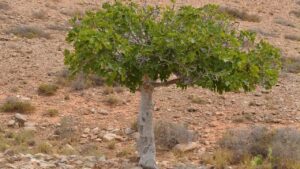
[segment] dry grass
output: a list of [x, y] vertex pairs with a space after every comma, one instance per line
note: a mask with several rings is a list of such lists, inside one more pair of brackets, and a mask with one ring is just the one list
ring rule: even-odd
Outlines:
[[81, 146], [79, 151], [81, 155], [88, 156], [102, 156], [102, 154], [100, 150], [98, 145], [94, 143], [88, 143], [90, 144], [85, 144]]
[[44, 115], [50, 117], [54, 117], [58, 116], [59, 112], [57, 109], [49, 109], [49, 111], [48, 109]]
[[[273, 130], [269, 130], [263, 127], [250, 127], [252, 128], [237, 129], [231, 130], [225, 134], [219, 143], [220, 149], [209, 159], [214, 159], [209, 163], [222, 164], [219, 168], [224, 168], [224, 165], [233, 164], [241, 165], [242, 163], [243, 168], [247, 168], [251, 167], [258, 168], [262, 168], [270, 166], [278, 166], [275, 168], [293, 169], [297, 169], [300, 165], [300, 131], [294, 128], [284, 128]], [[234, 156], [230, 156], [231, 153]], [[229, 152], [229, 155], [226, 153]]]
[[122, 102], [119, 98], [119, 97], [113, 94], [106, 96], [104, 100], [104, 102], [110, 106], [114, 106], [118, 105]]
[[0, 106], [0, 111], [5, 112], [10, 112], [27, 113], [32, 113], [35, 109], [31, 104], [29, 101], [23, 101], [16, 97], [8, 97], [4, 103], [4, 104]]
[[274, 23], [281, 25], [295, 28], [296, 26], [291, 22], [283, 18], [275, 18], [274, 21]]
[[14, 27], [9, 30], [6, 31], [6, 33], [10, 33], [20, 37], [31, 39], [34, 38], [44, 38], [48, 39], [50, 38], [50, 34], [44, 31], [43, 29], [36, 26], [23, 25], [19, 25]]
[[65, 24], [55, 23], [47, 25], [47, 28], [51, 30], [60, 31], [68, 31], [69, 30], [69, 26]]
[[292, 34], [288, 34], [284, 36], [285, 38], [286, 39], [294, 41], [300, 41], [300, 35]]
[[259, 34], [263, 36], [270, 37], [278, 37], [279, 35], [270, 31], [265, 31], [260, 28], [250, 28], [252, 29], [248, 29], [248, 31], [253, 32]]
[[76, 126], [74, 119], [70, 117], [63, 117], [60, 121], [60, 126], [57, 127], [54, 133], [59, 136], [59, 139], [64, 140], [68, 142], [75, 142], [80, 138], [78, 137], [80, 136], [76, 135], [75, 124]]
[[46, 11], [45, 11], [41, 9], [42, 10], [36, 10], [32, 11], [32, 16], [33, 18], [42, 20], [47, 18], [47, 14]]
[[204, 100], [200, 97], [193, 95], [188, 96], [188, 99], [191, 100], [192, 103], [199, 104], [206, 104], [209, 102], [205, 100]]
[[293, 15], [298, 18], [300, 18], [300, 10], [295, 11], [297, 10], [292, 10], [292, 12], [291, 10], [289, 14]]
[[168, 148], [166, 149], [171, 149], [175, 146], [180, 143], [187, 143], [194, 140], [195, 134], [190, 131], [183, 125], [181, 124], [173, 123], [165, 121], [159, 121], [155, 123], [154, 131], [155, 135], [156, 143], [159, 148], [164, 148], [162, 149]]
[[226, 13], [231, 16], [239, 19], [244, 21], [253, 22], [260, 22], [261, 20], [261, 19], [258, 15], [252, 14], [250, 14], [245, 11], [234, 8], [223, 6], [224, 7], [220, 7], [220, 9], [221, 11]]
[[105, 95], [109, 95], [114, 93], [114, 88], [110, 86], [105, 86], [103, 89], [103, 94]]
[[57, 93], [58, 87], [58, 86], [51, 84], [41, 84], [38, 89], [38, 94], [40, 95], [47, 96], [51, 96], [55, 95], [56, 91]]
[[49, 154], [53, 153], [53, 147], [50, 143], [46, 142], [41, 142], [36, 148], [36, 153], [40, 153]]
[[289, 58], [291, 57], [287, 58], [286, 57], [282, 59], [283, 66], [283, 70], [290, 73], [300, 73], [300, 58], [293, 57]]

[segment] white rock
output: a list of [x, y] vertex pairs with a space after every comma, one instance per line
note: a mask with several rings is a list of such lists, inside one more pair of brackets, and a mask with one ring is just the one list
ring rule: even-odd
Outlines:
[[195, 142], [189, 142], [191, 143], [183, 144], [178, 144], [173, 148], [176, 150], [181, 152], [185, 152], [193, 150], [197, 148], [198, 146], [199, 145]]

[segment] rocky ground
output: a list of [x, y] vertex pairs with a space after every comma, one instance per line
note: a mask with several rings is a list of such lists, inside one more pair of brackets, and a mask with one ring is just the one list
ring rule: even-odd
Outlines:
[[[104, 1], [80, 0], [51, 0], [47, 1], [33, 0], [0, 0], [0, 106], [9, 97], [17, 97], [21, 100], [28, 101], [34, 106], [35, 110], [27, 114], [5, 113], [0, 113], [0, 141], [5, 142], [0, 154], [0, 168], [104, 168], [126, 168], [133, 169], [136, 162], [135, 141], [136, 133], [132, 128], [138, 109], [139, 93], [132, 93], [122, 88], [111, 89], [104, 86], [91, 87], [84, 90], [73, 90], [75, 84], [67, 85], [59, 84], [59, 90], [52, 96], [43, 96], [38, 94], [38, 87], [42, 84], [57, 84], [64, 68], [63, 61], [63, 50], [70, 47], [65, 41], [65, 37], [69, 28], [68, 20], [73, 16], [82, 13], [86, 10], [96, 9]], [[229, 93], [221, 95], [199, 88], [192, 88], [182, 91], [173, 86], [166, 88], [160, 88], [155, 91], [155, 119], [159, 120], [163, 119], [169, 121], [186, 124], [190, 130], [196, 131], [198, 137], [194, 141], [197, 146], [192, 146], [192, 150], [184, 153], [184, 155], [164, 150], [158, 150], [158, 161], [161, 168], [183, 168], [180, 164], [189, 164], [191, 168], [206, 168], [200, 165], [203, 155], [213, 152], [217, 141], [227, 129], [256, 125], [265, 125], [270, 128], [275, 128], [285, 126], [300, 128], [300, 77], [297, 71], [288, 71], [284, 70], [280, 77], [278, 85], [271, 90], [258, 89], [250, 93]], [[210, 2], [237, 9], [260, 17], [260, 22], [246, 21], [242, 19], [237, 20], [241, 29], [249, 29], [258, 33], [259, 38], [267, 39], [273, 44], [281, 49], [284, 58], [300, 58], [300, 33], [300, 19], [296, 12], [300, 10], [300, 3], [294, 0], [277, 1], [271, 0], [237, 1], [233, 0], [181, 0], [177, 4], [189, 4], [197, 6], [201, 6]], [[24, 136], [23, 142], [18, 140], [20, 133], [29, 131], [35, 133], [32, 137]], [[21, 35], [29, 29], [34, 28], [34, 33], [26, 36]], [[151, 1], [156, 4], [166, 4], [168, 1]], [[54, 116], [49, 115], [49, 110], [57, 110]], [[34, 141], [33, 145], [27, 146], [30, 141]], [[115, 104], [108, 104], [112, 99]], [[293, 35], [294, 39], [286, 38]]]

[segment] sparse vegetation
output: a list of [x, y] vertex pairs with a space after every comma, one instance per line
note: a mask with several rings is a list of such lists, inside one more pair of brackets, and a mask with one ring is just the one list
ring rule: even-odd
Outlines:
[[263, 36], [270, 37], [278, 37], [279, 35], [271, 31], [265, 31], [260, 28], [252, 28], [247, 30], [251, 31], [249, 32], [254, 32]]
[[8, 97], [4, 103], [0, 107], [0, 111], [5, 112], [10, 112], [27, 113], [32, 113], [35, 109], [31, 104], [29, 101], [23, 101], [16, 97]]
[[69, 30], [69, 26], [66, 24], [55, 23], [47, 25], [47, 28], [51, 30], [60, 31], [65, 31]]
[[109, 95], [114, 93], [114, 88], [110, 86], [105, 86], [103, 89], [103, 94], [105, 95]]
[[54, 117], [58, 116], [59, 112], [57, 109], [51, 109], [47, 110], [47, 112], [45, 114], [45, 116]]
[[288, 34], [284, 36], [285, 38], [286, 39], [294, 41], [300, 41], [300, 35], [294, 34]]
[[5, 31], [8, 33], [11, 33], [17, 36], [31, 39], [34, 38], [44, 38], [48, 39], [50, 38], [50, 34], [44, 31], [43, 30], [43, 29], [36, 26], [23, 25], [19, 25], [14, 27], [9, 30]]
[[219, 143], [220, 148], [210, 159], [210, 163], [216, 164], [217, 168], [224, 168], [224, 164], [226, 166], [231, 164], [240, 165], [244, 168], [254, 169], [257, 168], [278, 168], [295, 169], [300, 166], [300, 131], [296, 129], [288, 128], [284, 128], [273, 130], [269, 130], [264, 127], [256, 127], [240, 129], [231, 130], [225, 134]]
[[104, 102], [111, 106], [115, 106], [120, 104], [122, 102], [117, 95], [111, 94], [109, 95], [107, 95], [104, 100]]
[[165, 121], [157, 121], [154, 126], [154, 131], [156, 144], [158, 145], [158, 148], [164, 148], [162, 149], [168, 148], [166, 149], [171, 149], [175, 146], [180, 143], [187, 143], [193, 140], [195, 136], [192, 132], [187, 130], [187, 129], [184, 125]]
[[293, 23], [283, 18], [275, 18], [274, 21], [275, 23], [285, 26], [292, 27], [296, 27]]
[[255, 22], [260, 22], [261, 20], [259, 16], [254, 14], [250, 14], [243, 10], [236, 9], [236, 8], [227, 7], [223, 6], [225, 7], [220, 7], [220, 9], [221, 11], [226, 13], [233, 17], [237, 18], [244, 21]]
[[209, 102], [207, 101], [202, 99], [201, 97], [193, 95], [191, 95], [188, 97], [189, 101], [190, 99], [192, 103], [199, 104], [206, 104]]
[[283, 58], [282, 60], [283, 66], [283, 70], [290, 73], [300, 73], [300, 58], [294, 57], [290, 57], [288, 58]]
[[36, 151], [38, 153], [51, 154], [53, 151], [53, 147], [50, 143], [46, 142], [42, 142], [37, 146]]
[[40, 20], [45, 19], [47, 18], [47, 14], [46, 11], [42, 10], [35, 10], [32, 12], [32, 16], [37, 19], [42, 19]]
[[57, 92], [58, 88], [58, 86], [51, 84], [41, 84], [38, 89], [38, 94], [41, 95], [48, 96], [52, 96]]
[[114, 86], [114, 91], [117, 93], [122, 93], [126, 90], [124, 88], [120, 86], [116, 86], [115, 88]]
[[64, 140], [67, 142], [72, 142], [78, 140], [78, 136], [76, 135], [76, 131], [74, 127], [75, 127], [75, 122], [73, 118], [69, 117], [62, 117], [60, 121], [60, 125], [58, 126], [57, 127], [54, 133], [55, 134], [59, 136], [59, 139]]
[[91, 143], [89, 144], [85, 144], [80, 147], [80, 153], [81, 155], [90, 156], [102, 156], [102, 154], [97, 145], [98, 144]]
[[289, 14], [296, 16], [294, 17], [300, 18], [300, 10], [293, 10], [289, 12], [291, 13]]
[[107, 147], [109, 148], [107, 149], [114, 150], [116, 147], [116, 142], [115, 141], [111, 141], [109, 142]]

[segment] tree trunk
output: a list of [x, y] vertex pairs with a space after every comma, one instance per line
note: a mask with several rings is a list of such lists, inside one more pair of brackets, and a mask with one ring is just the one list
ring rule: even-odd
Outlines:
[[158, 167], [155, 160], [156, 152], [154, 135], [153, 126], [153, 119], [152, 115], [153, 109], [152, 97], [153, 91], [153, 87], [151, 86], [143, 85], [141, 88], [141, 95], [140, 110], [138, 120], [138, 128], [140, 136], [137, 145], [138, 150], [140, 158], [139, 165], [144, 169], [158, 169]]

